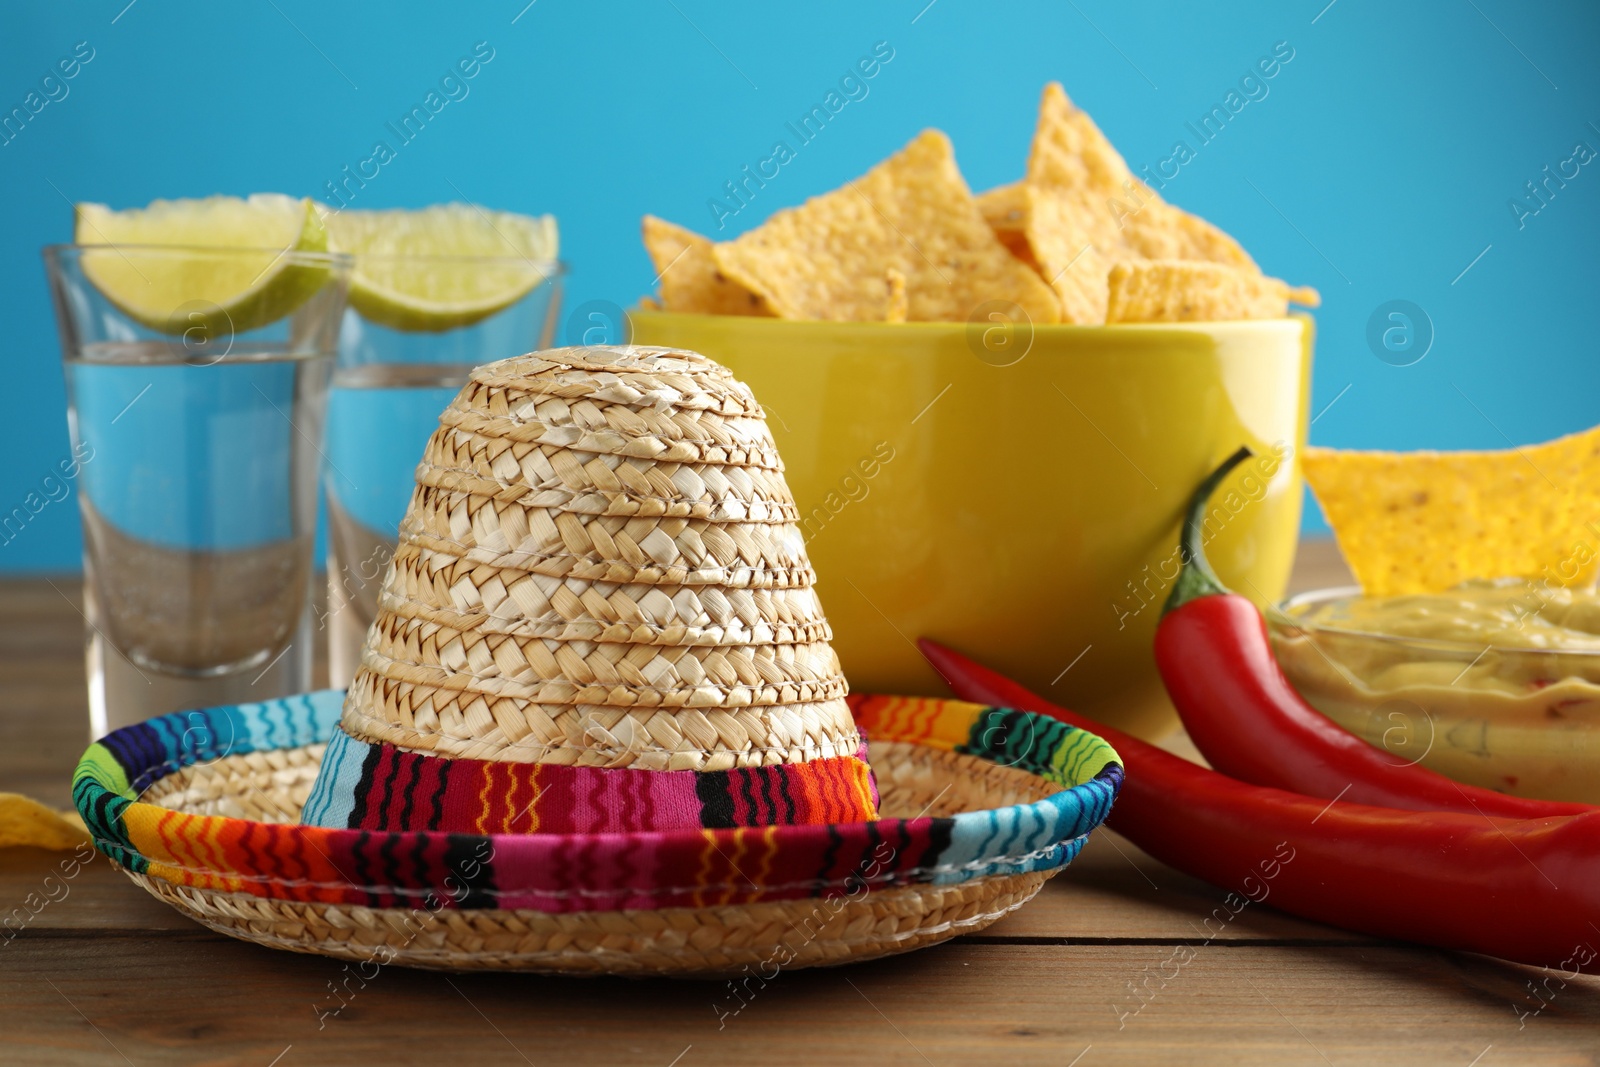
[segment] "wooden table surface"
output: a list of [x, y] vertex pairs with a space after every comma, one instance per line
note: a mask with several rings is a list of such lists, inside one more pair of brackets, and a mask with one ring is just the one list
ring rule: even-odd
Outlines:
[[[719, 1025], [726, 989], [715, 982], [446, 975], [388, 967], [320, 1028], [317, 1013], [342, 965], [328, 959], [269, 950], [209, 932], [143, 893], [98, 855], [69, 880], [52, 879], [63, 855], [21, 849], [0, 853], [0, 912], [21, 917], [0, 935], [0, 1064], [197, 1063], [289, 1067], [335, 1063], [638, 1064], [647, 1067], [789, 1063], [1034, 1064], [1439, 1064], [1484, 1067], [1512, 1064], [1593, 1064], [1600, 1060], [1600, 979], [1562, 980], [1537, 969], [1351, 935], [1251, 905], [1210, 941], [1200, 923], [1221, 903], [1222, 893], [1156, 862], [1104, 829], [1030, 905], [981, 933], [899, 958], [837, 969], [784, 973]], [[69, 774], [85, 744], [86, 710], [76, 578], [0, 582], [0, 787], [67, 806]], [[1295, 572], [1296, 589], [1339, 583], [1344, 570], [1328, 543], [1307, 542]]]

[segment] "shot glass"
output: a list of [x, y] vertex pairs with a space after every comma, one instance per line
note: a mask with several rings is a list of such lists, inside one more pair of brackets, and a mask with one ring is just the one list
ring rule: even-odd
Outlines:
[[[91, 737], [171, 711], [288, 696], [311, 688], [315, 519], [327, 398], [351, 262], [347, 256], [252, 249], [121, 246], [54, 246], [44, 250], [63, 350], [70, 429], [84, 539], [86, 641]], [[219, 305], [205, 293], [221, 276], [265, 279], [241, 297]]]
[[527, 276], [528, 288], [520, 297], [486, 316], [451, 322], [448, 316], [400, 316], [400, 328], [375, 321], [354, 303], [345, 309], [331, 394], [324, 483], [328, 520], [328, 611], [317, 623], [327, 631], [330, 685], [346, 687], [354, 676], [368, 629], [376, 615], [381, 585], [398, 543], [398, 529], [413, 491], [415, 470], [439, 418], [475, 366], [550, 346], [559, 312], [564, 265], [554, 262], [535, 263], [510, 257], [409, 256], [404, 265], [407, 272], [428, 279], [441, 296], [471, 288], [466, 275], [487, 270]]

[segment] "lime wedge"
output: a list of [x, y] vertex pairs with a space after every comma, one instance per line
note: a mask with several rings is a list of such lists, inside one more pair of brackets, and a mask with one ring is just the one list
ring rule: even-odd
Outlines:
[[[212, 336], [241, 334], [287, 316], [326, 284], [328, 269], [284, 255], [291, 251], [323, 252], [328, 239], [314, 202], [278, 194], [257, 194], [246, 199], [222, 196], [200, 199], [156, 200], [146, 208], [114, 211], [101, 204], [84, 203], [76, 206], [75, 241], [81, 245], [109, 246], [85, 250], [80, 265], [91, 283], [117, 308], [147, 327], [169, 334], [183, 334], [202, 324]], [[171, 252], [153, 252], [142, 246], [171, 246]]]
[[516, 303], [549, 275], [558, 256], [558, 227], [552, 215], [533, 217], [454, 203], [413, 211], [325, 211], [330, 250], [352, 254], [356, 260], [349, 297], [350, 305], [371, 322], [406, 332], [439, 332], [476, 323]]

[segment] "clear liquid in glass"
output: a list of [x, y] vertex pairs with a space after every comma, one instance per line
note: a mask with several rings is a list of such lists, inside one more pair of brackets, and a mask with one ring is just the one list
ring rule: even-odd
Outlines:
[[196, 363], [166, 341], [90, 342], [71, 354], [65, 364], [85, 538], [85, 579], [91, 725], [94, 735], [171, 710], [268, 699], [309, 689], [312, 651], [311, 600], [317, 478], [332, 353], [292, 354], [276, 344], [242, 345], [215, 363]]
[[461, 363], [370, 363], [336, 370], [332, 379], [326, 477], [329, 549], [328, 580], [329, 673], [331, 686], [347, 686], [355, 673], [366, 634], [377, 613], [379, 592], [397, 544], [398, 529], [412, 494], [415, 468], [440, 415], [467, 380], [471, 367]]

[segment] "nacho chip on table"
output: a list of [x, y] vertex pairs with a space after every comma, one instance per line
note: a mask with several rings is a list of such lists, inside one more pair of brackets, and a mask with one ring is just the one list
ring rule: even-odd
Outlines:
[[74, 813], [60, 813], [28, 797], [14, 793], [0, 792], [0, 848], [19, 847], [34, 847], [53, 850], [66, 850], [88, 842], [90, 838], [80, 818]]
[[1109, 323], [1226, 321], [1286, 317], [1290, 300], [1315, 303], [1315, 290], [1295, 290], [1279, 279], [1215, 263], [1178, 260], [1124, 261], [1113, 266], [1108, 275], [1108, 302], [1104, 321]]
[[711, 250], [722, 273], [760, 295], [781, 318], [881, 322], [885, 316], [882, 281], [893, 268], [906, 279], [908, 321], [965, 321], [979, 305], [995, 299], [1017, 303], [1036, 324], [1060, 320], [1060, 304], [1036, 272], [1010, 254], [988, 226], [956, 166], [948, 137], [931, 129], [919, 135], [906, 148], [842, 188], [775, 213], [765, 224]]
[[1506, 450], [1398, 453], [1306, 448], [1302, 458], [1303, 471], [1364, 594], [1393, 595], [1443, 591], [1465, 580], [1522, 577], [1565, 587], [1593, 582], [1600, 559], [1600, 427], [1541, 444]]
[[658, 274], [662, 308], [672, 312], [757, 316], [771, 316], [772, 312], [759, 297], [722, 274], [712, 256], [713, 242], [690, 230], [647, 214], [642, 221], [643, 241]]

